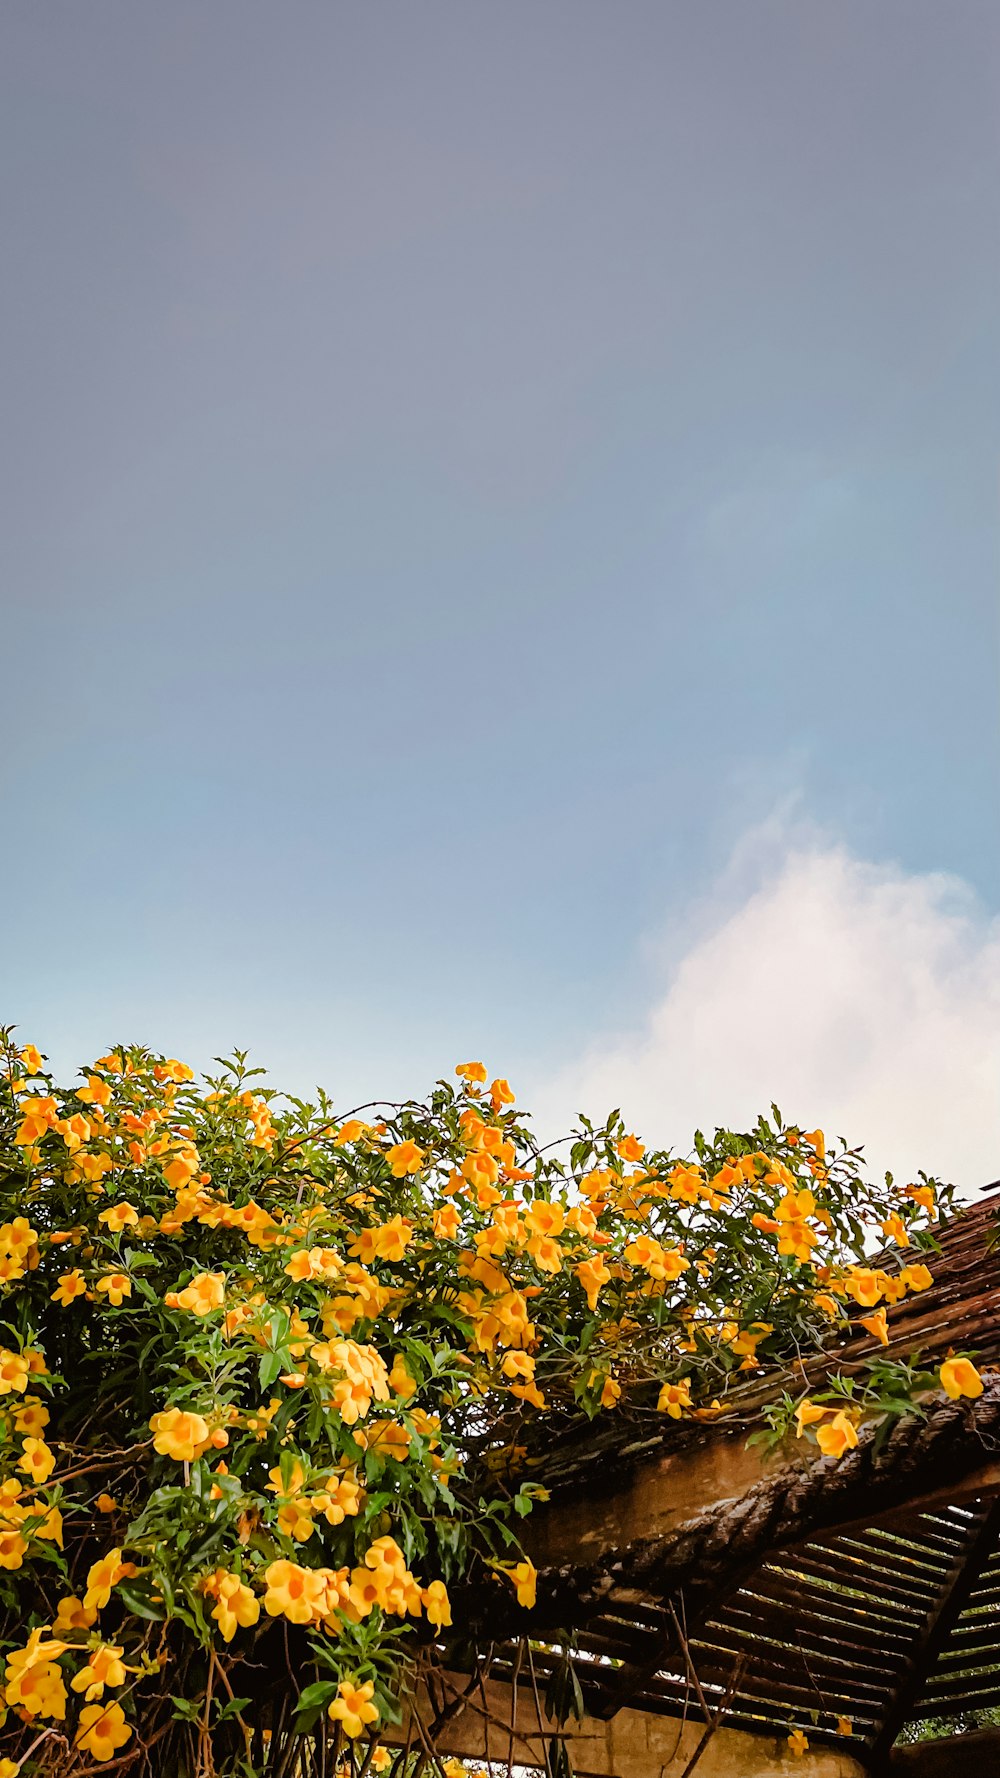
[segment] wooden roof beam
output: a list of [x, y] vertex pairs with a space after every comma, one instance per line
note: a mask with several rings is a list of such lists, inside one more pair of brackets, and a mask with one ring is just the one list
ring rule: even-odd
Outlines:
[[769, 1552], [896, 1512], [1000, 1492], [1000, 1464], [992, 1454], [1000, 1438], [1000, 1376], [992, 1375], [978, 1400], [941, 1401], [923, 1419], [913, 1416], [899, 1421], [880, 1450], [875, 1449], [875, 1428], [862, 1428], [857, 1448], [842, 1458], [767, 1467], [741, 1441], [716, 1439], [639, 1468], [618, 1490], [536, 1509], [524, 1526], [525, 1546], [539, 1570], [538, 1606], [526, 1614], [488, 1587], [462, 1600], [462, 1614], [488, 1632], [488, 1641], [507, 1634], [540, 1633], [552, 1625], [578, 1626], [616, 1604], [683, 1594], [690, 1627], [726, 1592], [732, 1590]]

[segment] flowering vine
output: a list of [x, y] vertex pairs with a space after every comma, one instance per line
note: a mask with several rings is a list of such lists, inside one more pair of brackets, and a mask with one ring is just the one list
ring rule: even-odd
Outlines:
[[[786, 1125], [775, 1110], [746, 1135], [721, 1130], [683, 1157], [648, 1148], [613, 1115], [600, 1127], [584, 1119], [567, 1143], [540, 1149], [506, 1079], [466, 1062], [422, 1102], [349, 1111], [273, 1094], [240, 1054], [201, 1084], [180, 1061], [116, 1047], [61, 1087], [38, 1049], [3, 1032], [0, 1122], [0, 1628], [3, 1660], [0, 1775], [94, 1769], [205, 1774], [312, 1771], [301, 1748], [380, 1773], [393, 1759], [382, 1743], [403, 1715], [408, 1666], [415, 1652], [451, 1648], [455, 1587], [498, 1588], [530, 1611], [537, 1579], [517, 1531], [542, 1489], [526, 1478], [552, 1431], [606, 1413], [676, 1421], [717, 1418], [746, 1372], [791, 1373], [792, 1360], [854, 1314], [881, 1346], [890, 1305], [930, 1285], [935, 1223], [947, 1195], [934, 1181], [868, 1183], [855, 1151], [828, 1151], [822, 1132]], [[885, 1404], [887, 1385], [861, 1396], [833, 1381], [825, 1395], [784, 1395], [770, 1417], [774, 1437], [794, 1432], [835, 1458], [856, 1443], [858, 1419]], [[932, 1381], [954, 1396], [981, 1388], [974, 1364], [958, 1355]], [[896, 1377], [889, 1393], [915, 1399], [927, 1379]]]

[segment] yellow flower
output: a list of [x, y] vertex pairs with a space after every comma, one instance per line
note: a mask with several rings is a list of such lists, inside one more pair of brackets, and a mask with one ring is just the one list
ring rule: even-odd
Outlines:
[[391, 1171], [394, 1177], [401, 1178], [420, 1171], [424, 1161], [424, 1152], [411, 1140], [390, 1147], [386, 1157], [389, 1162]]
[[15, 1531], [0, 1531], [0, 1570], [15, 1571], [21, 1567], [28, 1547], [26, 1539]]
[[482, 1062], [471, 1062], [456, 1066], [455, 1072], [457, 1076], [471, 1083], [485, 1084], [487, 1076], [487, 1070]]
[[683, 1410], [691, 1407], [690, 1386], [690, 1378], [683, 1378], [672, 1384], [668, 1383], [663, 1385], [658, 1396], [657, 1405], [658, 1411], [667, 1413], [670, 1418], [681, 1419]]
[[312, 1347], [311, 1354], [321, 1368], [341, 1373], [339, 1379], [333, 1384], [332, 1393], [333, 1401], [344, 1423], [354, 1425], [358, 1419], [366, 1417], [374, 1400], [384, 1402], [390, 1399], [388, 1372], [376, 1348], [345, 1340], [329, 1342], [325, 1347], [319, 1343]]
[[390, 1420], [381, 1420], [369, 1423], [366, 1441], [368, 1450], [382, 1458], [390, 1458], [399, 1463], [407, 1462], [411, 1446], [411, 1436], [406, 1427], [398, 1422]]
[[412, 1225], [398, 1214], [384, 1225], [362, 1229], [349, 1245], [348, 1252], [366, 1265], [379, 1258], [398, 1263], [412, 1237]]
[[132, 1289], [131, 1281], [126, 1274], [119, 1272], [112, 1272], [99, 1279], [96, 1288], [99, 1293], [106, 1294], [110, 1303], [115, 1306], [120, 1306], [123, 1299], [131, 1295]]
[[76, 1673], [71, 1681], [71, 1688], [75, 1691], [84, 1693], [87, 1702], [101, 1698], [105, 1686], [114, 1688], [123, 1684], [128, 1672], [122, 1660], [123, 1648], [108, 1644], [102, 1644], [90, 1652], [87, 1664]]
[[603, 1258], [596, 1256], [580, 1262], [573, 1270], [583, 1289], [591, 1312], [596, 1312], [599, 1294], [604, 1285], [610, 1281], [611, 1273]]
[[371, 1702], [374, 1694], [374, 1683], [369, 1681], [360, 1686], [350, 1679], [344, 1679], [339, 1686], [339, 1696], [329, 1706], [328, 1713], [329, 1719], [342, 1722], [345, 1735], [351, 1739], [358, 1738], [364, 1731], [366, 1725], [376, 1722], [379, 1716], [378, 1708]]
[[176, 1306], [203, 1318], [224, 1305], [226, 1278], [224, 1273], [200, 1273], [191, 1280], [187, 1287], [175, 1294]]
[[893, 1213], [882, 1222], [881, 1227], [883, 1234], [897, 1245], [903, 1247], [909, 1245], [909, 1237], [902, 1219], [897, 1213]]
[[258, 1621], [260, 1613], [260, 1604], [249, 1587], [238, 1576], [223, 1570], [217, 1570], [204, 1589], [217, 1599], [217, 1603], [211, 1614], [219, 1626], [221, 1634], [228, 1643], [232, 1640], [237, 1627], [250, 1627]]
[[532, 1609], [536, 1601], [537, 1571], [531, 1562], [526, 1559], [514, 1564], [495, 1564], [503, 1573], [507, 1574], [515, 1587], [518, 1602], [524, 1609]]
[[51, 1418], [49, 1412], [37, 1398], [25, 1397], [23, 1401], [15, 1407], [13, 1416], [15, 1429], [25, 1435], [39, 1437]]
[[795, 1222], [814, 1214], [816, 1206], [814, 1194], [807, 1189], [793, 1189], [783, 1195], [774, 1213], [779, 1222]]
[[800, 1729], [795, 1729], [787, 1736], [787, 1744], [793, 1757], [801, 1757], [807, 1752], [809, 1745], [806, 1735]]
[[343, 1523], [346, 1516], [357, 1516], [364, 1496], [361, 1486], [353, 1475], [344, 1475], [338, 1481], [312, 1497], [312, 1507], [317, 1512], [321, 1512], [332, 1527]]
[[798, 1404], [795, 1410], [796, 1428], [796, 1437], [801, 1438], [803, 1434], [805, 1427], [823, 1418], [831, 1410], [809, 1400], [805, 1399]]
[[59, 1601], [56, 1615], [53, 1625], [53, 1632], [57, 1637], [68, 1631], [89, 1629], [96, 1622], [97, 1612], [94, 1607], [86, 1607], [77, 1596], [67, 1596]]
[[389, 1375], [389, 1385], [394, 1394], [404, 1400], [408, 1400], [416, 1393], [418, 1385], [407, 1369], [405, 1358], [401, 1353], [397, 1353], [394, 1358], [393, 1365]]
[[97, 1153], [77, 1153], [65, 1176], [67, 1183], [76, 1183], [82, 1180], [90, 1186], [98, 1186], [100, 1181], [113, 1167], [112, 1157], [106, 1152], [102, 1151]]
[[939, 1373], [942, 1386], [951, 1399], [956, 1400], [964, 1396], [975, 1398], [983, 1393], [984, 1384], [979, 1372], [970, 1360], [960, 1357], [946, 1360], [941, 1366]]
[[23, 1046], [20, 1051], [20, 1059], [30, 1077], [39, 1074], [43, 1071], [44, 1057], [34, 1044], [30, 1043]]
[[61, 1512], [53, 1506], [35, 1527], [35, 1536], [56, 1543], [59, 1548], [63, 1549], [63, 1521]]
[[928, 1267], [921, 1263], [912, 1263], [900, 1269], [899, 1280], [912, 1290], [919, 1291], [929, 1288], [933, 1282], [933, 1277]]
[[111, 1087], [97, 1076], [92, 1074], [88, 1079], [86, 1086], [77, 1090], [75, 1096], [85, 1103], [98, 1105], [105, 1107], [110, 1103], [113, 1096]]
[[351, 1119], [341, 1126], [336, 1133], [334, 1139], [338, 1143], [344, 1145], [357, 1142], [371, 1131], [371, 1126], [361, 1120]]
[[105, 1706], [94, 1704], [88, 1705], [81, 1711], [75, 1744], [92, 1755], [95, 1760], [103, 1762], [111, 1759], [116, 1751], [130, 1740], [132, 1729], [126, 1721], [121, 1706], [115, 1702]]
[[856, 1303], [863, 1307], [874, 1308], [883, 1293], [878, 1273], [868, 1268], [852, 1268], [845, 1281], [847, 1291]]
[[30, 1437], [24, 1440], [22, 1455], [17, 1465], [36, 1485], [43, 1484], [53, 1472], [56, 1460], [54, 1454], [41, 1439]]
[[591, 1372], [587, 1380], [588, 1388], [595, 1389], [600, 1382], [601, 1390], [599, 1400], [602, 1407], [608, 1409], [614, 1409], [621, 1395], [621, 1386], [613, 1376], [595, 1370]]
[[158, 1080], [167, 1079], [174, 1082], [187, 1082], [193, 1080], [194, 1074], [191, 1067], [174, 1058], [167, 1058], [153, 1067], [154, 1077]]
[[0, 1397], [16, 1391], [24, 1394], [26, 1389], [30, 1366], [25, 1356], [0, 1348]]
[[8, 1705], [22, 1708], [33, 1716], [49, 1716], [59, 1720], [64, 1720], [67, 1695], [59, 1668], [55, 1663], [67, 1646], [63, 1641], [42, 1642], [43, 1628], [32, 1630], [25, 1648], [12, 1651], [7, 1658], [4, 1697]]
[[633, 1163], [639, 1162], [645, 1154], [645, 1145], [634, 1135], [627, 1135], [616, 1143], [616, 1151], [626, 1162]]
[[887, 1314], [886, 1309], [882, 1307], [869, 1316], [861, 1317], [860, 1324], [883, 1345], [888, 1345], [889, 1341], [887, 1326]]
[[153, 1415], [148, 1423], [154, 1434], [154, 1449], [161, 1455], [169, 1456], [178, 1461], [193, 1461], [202, 1454], [209, 1444], [211, 1436], [207, 1421], [199, 1414], [173, 1408]]
[[306, 1472], [300, 1460], [296, 1458], [289, 1469], [287, 1483], [283, 1480], [280, 1467], [274, 1467], [268, 1473], [267, 1491], [284, 1498], [290, 1497], [301, 1491], [306, 1482]]
[[451, 1625], [452, 1621], [450, 1602], [445, 1584], [439, 1580], [434, 1580], [422, 1591], [421, 1598], [429, 1621], [435, 1628], [440, 1629]]
[[562, 1205], [541, 1199], [535, 1201], [526, 1209], [524, 1217], [525, 1226], [534, 1234], [555, 1237], [562, 1233], [565, 1220], [565, 1212]]
[[76, 1300], [78, 1296], [85, 1296], [87, 1292], [84, 1275], [81, 1270], [76, 1268], [71, 1271], [65, 1271], [59, 1279], [59, 1283], [52, 1294], [52, 1303], [62, 1303], [63, 1309], [69, 1309], [69, 1304]]
[[38, 1237], [37, 1232], [28, 1222], [26, 1218], [19, 1216], [10, 1223], [0, 1226], [0, 1248], [11, 1255], [23, 1259], [32, 1248], [37, 1245]]
[[436, 1211], [433, 1220], [433, 1232], [438, 1239], [454, 1239], [460, 1226], [460, 1213], [454, 1204], [449, 1203]]
[[311, 1513], [311, 1502], [294, 1501], [281, 1507], [278, 1514], [278, 1530], [285, 1536], [296, 1542], [309, 1540], [315, 1528]]
[[137, 1210], [129, 1203], [124, 1201], [110, 1207], [99, 1214], [98, 1221], [105, 1224], [111, 1233], [117, 1233], [127, 1227], [135, 1226], [139, 1219]]
[[72, 1152], [82, 1144], [90, 1140], [92, 1132], [92, 1126], [82, 1113], [77, 1113], [69, 1118], [58, 1121], [53, 1127], [61, 1133], [67, 1147]]
[[50, 1095], [25, 1099], [21, 1108], [23, 1120], [14, 1137], [14, 1145], [30, 1147], [40, 1140], [48, 1130], [55, 1128], [58, 1120], [58, 1113], [55, 1099]]
[[819, 1428], [816, 1435], [817, 1442], [824, 1455], [839, 1458], [850, 1448], [857, 1446], [858, 1440], [855, 1426], [842, 1409], [825, 1425]]
[[52, 1662], [29, 1667], [11, 1680], [11, 1664], [7, 1670], [9, 1682], [5, 1688], [4, 1695], [7, 1703], [21, 1706], [31, 1716], [50, 1717], [64, 1721], [67, 1697], [66, 1689], [59, 1668]]
[[664, 1249], [659, 1242], [647, 1235], [642, 1235], [625, 1247], [624, 1256], [629, 1263], [639, 1266], [652, 1278], [663, 1281], [675, 1281], [691, 1264], [675, 1249]]
[[324, 1571], [303, 1568], [284, 1559], [272, 1562], [265, 1571], [266, 1591], [264, 1601], [265, 1610], [271, 1617], [284, 1616], [292, 1623], [304, 1624], [316, 1621], [324, 1615], [326, 1595], [326, 1580]]
[[534, 1235], [528, 1241], [527, 1250], [540, 1270], [556, 1275], [562, 1268], [563, 1252], [555, 1238], [542, 1235]]
[[[82, 1607], [84, 1612], [103, 1609], [109, 1602], [113, 1587], [131, 1571], [130, 1565], [122, 1562], [122, 1552], [120, 1548], [115, 1548], [89, 1568], [87, 1579], [87, 1584]], [[71, 1601], [63, 1603], [68, 1605]]]

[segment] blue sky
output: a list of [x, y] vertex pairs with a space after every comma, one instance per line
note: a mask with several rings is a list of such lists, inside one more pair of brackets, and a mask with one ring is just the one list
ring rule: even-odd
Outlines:
[[[974, 1029], [992, 1028], [998, 869], [997, 439], [1000, 416], [1000, 18], [994, 4], [769, 0], [384, 5], [69, 5], [6, 10], [0, 78], [4, 376], [3, 551], [5, 1010], [62, 1061], [133, 1035], [199, 1060], [240, 1041], [300, 1088], [321, 1077], [346, 1099], [412, 1090], [472, 1053], [545, 1096], [597, 1047], [641, 1046], [691, 953], [763, 892], [782, 897], [804, 858], [825, 859], [856, 913], [881, 869], [945, 923], [958, 917]], [[704, 1055], [703, 1080], [739, 1101], [729, 1049]], [[816, 994], [794, 982], [783, 1030], [819, 1016]], [[905, 983], [942, 952], [926, 937], [898, 960]], [[948, 1031], [970, 1023], [948, 964]], [[784, 981], [783, 941], [771, 934], [764, 977]], [[987, 1083], [966, 1116], [988, 1125], [997, 1097]], [[838, 1093], [827, 1050], [813, 1093]]]

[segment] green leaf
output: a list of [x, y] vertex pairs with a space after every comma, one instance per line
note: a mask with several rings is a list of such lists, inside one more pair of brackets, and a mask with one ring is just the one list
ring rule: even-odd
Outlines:
[[282, 1367], [282, 1361], [279, 1355], [275, 1353], [266, 1353], [260, 1359], [258, 1369], [258, 1378], [261, 1389], [268, 1389], [278, 1376]]
[[339, 1685], [333, 1681], [319, 1680], [302, 1689], [296, 1705], [296, 1713], [314, 1709], [322, 1710], [338, 1695]]
[[160, 1622], [164, 1620], [165, 1610], [163, 1604], [156, 1604], [151, 1600], [120, 1584], [116, 1589], [116, 1595], [134, 1615], [151, 1622]]
[[188, 1721], [193, 1723], [200, 1721], [202, 1713], [202, 1705], [200, 1700], [192, 1700], [181, 1698], [171, 1694], [171, 1701], [175, 1707], [173, 1713], [174, 1719]]

